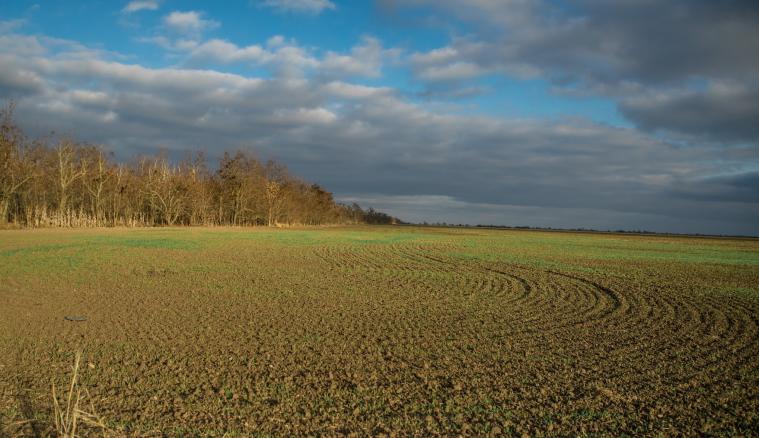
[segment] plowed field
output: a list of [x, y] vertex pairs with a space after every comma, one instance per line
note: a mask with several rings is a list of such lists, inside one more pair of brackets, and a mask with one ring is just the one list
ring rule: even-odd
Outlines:
[[[42, 433], [52, 422], [51, 384], [66, 388], [76, 351], [84, 352], [80, 381], [97, 411], [117, 433], [179, 435], [377, 435], [592, 434], [617, 435], [701, 434], [754, 435], [759, 428], [759, 240], [390, 227], [297, 230], [205, 229], [0, 231], [0, 424], [5, 435]], [[85, 317], [87, 321], [68, 321], [67, 316]]]

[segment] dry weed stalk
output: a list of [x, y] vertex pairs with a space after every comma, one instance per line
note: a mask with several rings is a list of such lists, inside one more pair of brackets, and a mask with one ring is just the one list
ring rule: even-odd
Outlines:
[[[54, 412], [54, 435], [58, 437], [73, 438], [77, 436], [77, 430], [81, 427], [85, 426], [89, 428], [99, 429], [105, 436], [108, 429], [101, 418], [97, 415], [91, 400], [89, 393], [85, 387], [83, 392], [78, 383], [79, 371], [82, 353], [78, 351], [75, 358], [75, 362], [72, 368], [72, 376], [68, 392], [65, 399], [65, 406], [62, 406], [57, 395], [55, 384], [52, 385], [52, 392]], [[89, 411], [85, 411], [80, 407], [83, 403], [86, 397], [89, 399]]]

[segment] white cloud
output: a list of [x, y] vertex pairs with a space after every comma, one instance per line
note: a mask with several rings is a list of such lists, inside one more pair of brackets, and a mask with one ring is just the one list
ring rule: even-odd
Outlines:
[[393, 94], [393, 89], [385, 87], [380, 88], [354, 84], [337, 81], [326, 83], [323, 88], [329, 95], [344, 99], [363, 99], [383, 96], [387, 96]]
[[26, 24], [26, 19], [14, 19], [12, 20], [0, 20], [0, 34], [9, 33], [22, 27]]
[[415, 53], [410, 58], [413, 63], [424, 65], [444, 63], [455, 61], [459, 55], [458, 51], [454, 48], [450, 46], [444, 46], [446, 47], [437, 48], [425, 53]]
[[226, 40], [213, 39], [200, 44], [188, 52], [187, 64], [193, 66], [205, 66], [209, 64], [220, 63], [226, 64], [243, 62], [267, 67], [273, 70], [278, 76], [287, 77], [296, 77], [304, 75], [306, 71], [315, 69], [319, 67], [320, 61], [306, 50], [293, 42], [271, 45], [267, 48], [257, 45], [251, 45], [243, 47], [238, 46]]
[[264, 0], [261, 4], [262, 6], [269, 7], [282, 11], [318, 14], [327, 9], [333, 10], [336, 9], [336, 5], [329, 0]]
[[279, 35], [274, 35], [276, 36], [270, 37], [267, 41], [267, 46], [270, 47], [279, 47], [285, 44], [285, 39], [283, 36]]
[[137, 12], [143, 10], [158, 10], [159, 6], [158, 2], [154, 0], [135, 0], [129, 2], [122, 10], [122, 12], [127, 14]]
[[206, 30], [213, 29], [220, 25], [218, 21], [204, 19], [202, 12], [192, 11], [183, 12], [179, 11], [174, 11], [164, 17], [164, 21], [165, 25], [176, 32], [186, 34], [198, 34]]
[[379, 40], [372, 37], [364, 37], [361, 44], [353, 47], [350, 54], [341, 54], [333, 52], [328, 52], [323, 61], [321, 68], [324, 73], [337, 76], [351, 76], [374, 77], [380, 76], [384, 58], [398, 56], [398, 50], [384, 50]]
[[[276, 73], [283, 76], [301, 76], [311, 73], [322, 78], [355, 77], [379, 77], [385, 59], [396, 59], [399, 55], [398, 49], [384, 49], [378, 39], [364, 36], [360, 44], [353, 47], [349, 53], [328, 52], [321, 58], [308, 49], [298, 45], [293, 39], [289, 41], [281, 36], [274, 36], [266, 41], [265, 46], [257, 45], [239, 46], [229, 41], [218, 39], [212, 39], [196, 45], [187, 46], [187, 64], [196, 67], [213, 65], [215, 63], [248, 63], [270, 68]], [[177, 42], [162, 37], [146, 40], [171, 50], [180, 50]]]
[[471, 78], [485, 74], [487, 71], [478, 65], [470, 62], [456, 62], [440, 66], [434, 66], [425, 68], [420, 70], [419, 74], [422, 78], [435, 81], [440, 80], [458, 80]]
[[316, 108], [303, 108], [279, 110], [275, 111], [270, 119], [271, 122], [277, 124], [282, 123], [299, 126], [309, 126], [325, 124], [329, 124], [338, 120], [338, 116], [330, 110], [322, 107]]
[[41, 43], [40, 38], [30, 36], [16, 35], [0, 35], [0, 53], [26, 53], [30, 56], [35, 56], [40, 55], [46, 52], [47, 48]]
[[197, 40], [182, 38], [172, 39], [165, 36], [155, 36], [153, 37], [146, 37], [136, 38], [138, 42], [154, 44], [168, 51], [179, 52], [185, 52], [193, 50], [201, 44]]
[[261, 60], [265, 52], [263, 48], [257, 45], [253, 45], [245, 47], [240, 47], [228, 41], [217, 39], [212, 39], [192, 48], [190, 55], [191, 59], [198, 61], [206, 60], [227, 63], [246, 61], [252, 62]]
[[474, 78], [490, 74], [503, 74], [520, 78], [532, 78], [540, 75], [541, 71], [534, 66], [511, 59], [504, 61], [503, 57], [510, 57], [509, 53], [512, 49], [505, 44], [496, 48], [487, 44], [467, 39], [454, 39], [450, 45], [424, 52], [412, 54], [408, 59], [415, 75], [422, 79], [429, 81], [456, 81]]

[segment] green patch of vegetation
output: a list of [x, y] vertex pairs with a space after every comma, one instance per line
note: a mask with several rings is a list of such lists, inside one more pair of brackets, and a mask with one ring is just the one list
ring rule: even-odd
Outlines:
[[78, 244], [44, 244], [38, 245], [16, 248], [3, 250], [0, 250], [0, 257], [26, 256], [32, 254], [48, 254], [50, 252], [82, 247]]
[[306, 230], [266, 230], [252, 229], [243, 231], [211, 231], [199, 233], [198, 237], [200, 240], [217, 241], [242, 240], [285, 244], [295, 246], [308, 246], [330, 244], [357, 244], [361, 245], [376, 244], [392, 244], [420, 240], [437, 240], [441, 237], [433, 234], [424, 234], [398, 231], [390, 228], [384, 232], [322, 229]]
[[709, 264], [746, 265], [759, 265], [759, 253], [754, 251], [741, 251], [718, 248], [690, 247], [681, 246], [673, 248], [669, 248], [665, 251], [654, 248], [623, 248], [610, 251], [599, 249], [591, 251], [589, 256], [599, 260], [631, 260]]
[[759, 300], [759, 288], [742, 287], [728, 286], [722, 286], [710, 288], [705, 291], [705, 294], [709, 295], [724, 296], [733, 296]]
[[597, 235], [573, 235], [545, 233], [504, 233], [503, 237], [498, 239], [477, 237], [466, 239], [461, 245], [465, 250], [464, 255], [496, 262], [519, 263], [531, 266], [552, 268], [573, 266], [578, 267], [578, 261], [631, 261], [677, 263], [690, 264], [759, 265], [759, 252], [752, 244], [739, 244], [731, 245], [729, 241], [700, 239], [675, 239], [631, 237], [621, 238], [617, 236]]
[[0, 276], [6, 275], [13, 276], [22, 274], [39, 273], [69, 272], [82, 267], [88, 255], [86, 248], [70, 244], [61, 244], [59, 245], [43, 245], [0, 251]]
[[144, 234], [134, 236], [120, 235], [96, 236], [82, 239], [82, 243], [86, 245], [109, 246], [113, 246], [125, 248], [148, 249], [173, 249], [190, 250], [200, 248], [200, 240], [191, 236], [180, 238], [173, 238], [154, 236]]

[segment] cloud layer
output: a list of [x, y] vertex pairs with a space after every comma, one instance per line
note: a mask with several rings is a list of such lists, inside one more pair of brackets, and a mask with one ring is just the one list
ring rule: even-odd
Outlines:
[[[747, 120], [759, 120], [759, 107], [751, 104], [759, 90], [759, 3], [754, 1], [662, 0], [619, 1], [579, 0], [563, 3], [540, 0], [413, 0], [406, 2], [383, 0], [384, 4], [399, 8], [429, 6], [452, 21], [464, 20], [474, 24], [467, 34], [453, 37], [449, 45], [413, 55], [410, 60], [416, 76], [425, 81], [452, 81], [477, 78], [486, 75], [500, 75], [523, 78], [545, 78], [574, 92], [608, 96], [616, 100], [624, 114], [645, 129], [657, 128], [682, 134], [705, 135], [720, 139], [728, 131], [733, 140], [756, 140], [755, 133], [747, 132], [744, 125]], [[698, 108], [707, 111], [705, 124], [693, 119]], [[716, 111], [726, 110], [730, 113], [719, 116]], [[641, 92], [648, 102], [642, 105]]]
[[[585, 15], [552, 12], [544, 2], [473, 0], [465, 3], [443, 1], [434, 5], [439, 12], [479, 23], [469, 35], [452, 35], [449, 45], [426, 51], [405, 51], [385, 47], [379, 38], [365, 35], [345, 51], [318, 50], [277, 35], [253, 45], [239, 45], [221, 38], [204, 39], [203, 31], [221, 25], [200, 12], [174, 12], [165, 16], [166, 33], [144, 39], [163, 47], [177, 64], [161, 68], [126, 62], [120, 55], [42, 36], [18, 33], [18, 25], [7, 25], [0, 39], [0, 98], [17, 98], [19, 120], [34, 133], [43, 134], [51, 129], [107, 145], [123, 158], [164, 148], [177, 158], [187, 150], [204, 149], [211, 159], [229, 149], [246, 148], [287, 163], [294, 171], [335, 191], [339, 199], [380, 207], [406, 220], [597, 228], [745, 234], [758, 234], [759, 152], [755, 122], [757, 92], [749, 69], [753, 60], [733, 60], [718, 68], [694, 60], [689, 70], [680, 65], [644, 67], [653, 60], [625, 58], [639, 53], [630, 30], [601, 2], [581, 1]], [[435, 84], [456, 84], [470, 90], [478, 89], [481, 75], [549, 78], [558, 92], [610, 96], [636, 128], [623, 128], [574, 117], [516, 119], [493, 115], [462, 115], [461, 109], [418, 100], [399, 87], [370, 85], [367, 81], [382, 78], [388, 63], [405, 66], [420, 80]], [[621, 2], [633, 19], [658, 1]], [[227, 66], [244, 66], [264, 70], [264, 74], [231, 73]], [[667, 5], [657, 20], [676, 21], [677, 14]], [[687, 9], [693, 21], [713, 8], [698, 3], [704, 11]], [[702, 48], [716, 43], [712, 34], [695, 43]], [[603, 43], [593, 40], [602, 27], [610, 37]], [[716, 19], [745, 21], [751, 18], [720, 14]], [[735, 31], [749, 38], [748, 26], [736, 25]]]

